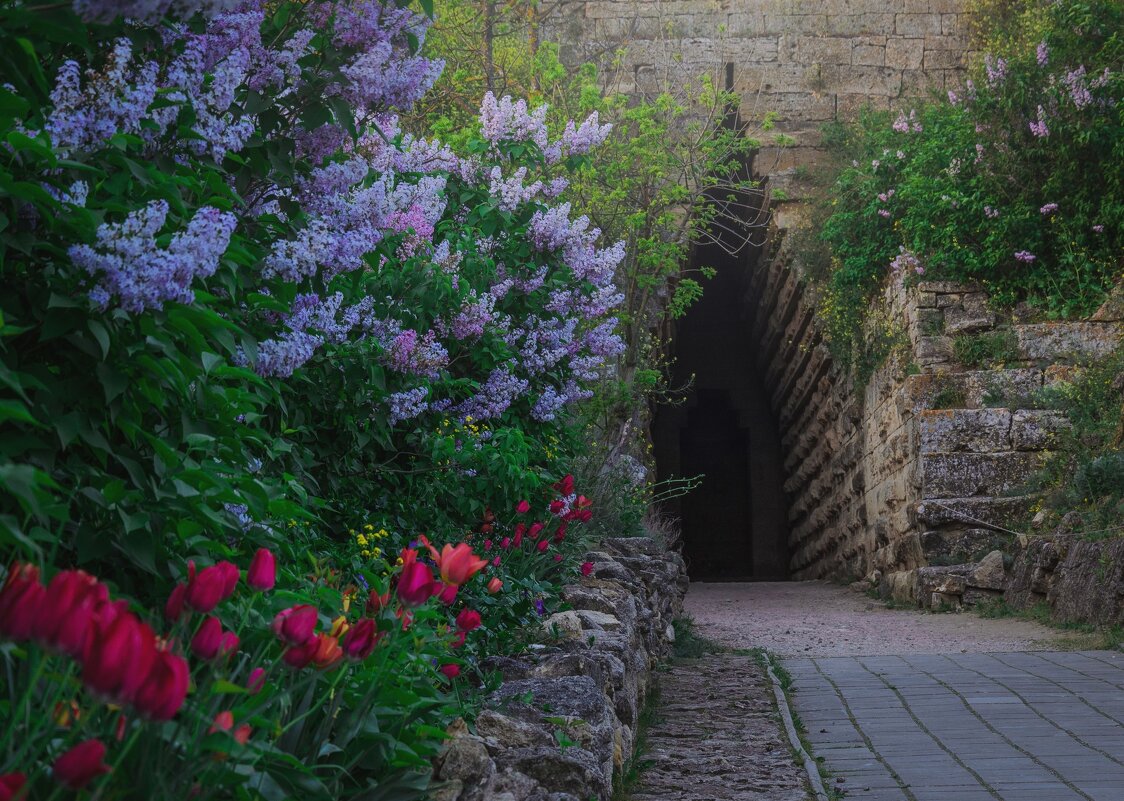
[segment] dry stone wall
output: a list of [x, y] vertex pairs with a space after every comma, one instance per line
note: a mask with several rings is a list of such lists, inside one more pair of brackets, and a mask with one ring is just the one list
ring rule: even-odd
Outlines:
[[503, 684], [487, 698], [471, 729], [461, 721], [449, 732], [454, 736], [436, 762], [430, 797], [435, 801], [585, 801], [610, 798], [613, 784], [632, 755], [640, 712], [650, 691], [651, 671], [667, 656], [674, 636], [671, 620], [678, 616], [688, 583], [683, 559], [647, 537], [611, 539], [585, 557], [594, 564], [591, 575], [564, 589], [562, 599], [569, 608], [543, 620], [542, 643], [520, 658], [496, 658], [484, 667], [501, 673]]
[[969, 51], [962, 0], [547, 0], [543, 4], [544, 38], [562, 42], [563, 61], [573, 64], [589, 60], [606, 61], [623, 48], [622, 92], [639, 94], [656, 90], [679, 77], [708, 74], [741, 97], [740, 117], [751, 124], [770, 112], [776, 116], [777, 130], [794, 138], [793, 147], [765, 147], [756, 160], [775, 188], [783, 185], [792, 197], [799, 189], [798, 170], [818, 161], [822, 123], [853, 114], [865, 104], [881, 109], [906, 108], [911, 99], [958, 85]]

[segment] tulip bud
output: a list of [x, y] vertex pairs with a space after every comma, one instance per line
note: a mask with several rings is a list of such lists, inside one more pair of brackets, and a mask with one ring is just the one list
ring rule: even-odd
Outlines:
[[202, 623], [192, 639], [190, 645], [191, 651], [200, 659], [210, 661], [218, 655], [223, 634], [221, 622], [209, 615]]
[[[46, 647], [59, 647], [59, 634], [79, 608], [84, 606], [87, 619], [95, 602], [103, 601], [108, 598], [108, 593], [104, 587], [99, 585], [94, 577], [80, 570], [65, 570], [56, 574], [49, 584], [38, 612], [39, 619], [34, 632], [35, 639]], [[75, 635], [74, 631], [67, 633], [72, 641]]]
[[549, 541], [544, 539], [539, 541], [536, 546], [537, 550], [541, 553], [545, 553], [549, 547]]
[[276, 636], [288, 644], [295, 647], [304, 645], [312, 635], [318, 619], [317, 610], [313, 606], [306, 604], [301, 604], [283, 610], [276, 615], [272, 625], [272, 629]]
[[228, 596], [226, 589], [230, 581], [230, 575], [228, 569], [219, 565], [213, 565], [200, 571], [192, 577], [188, 584], [185, 596], [186, 604], [194, 610], [204, 613], [209, 613], [223, 600]]
[[581, 566], [581, 575], [587, 577], [591, 575], [594, 567], [592, 562], [586, 561]]
[[549, 510], [552, 514], [556, 515], [560, 514], [564, 510], [565, 506], [564, 502], [560, 500], [553, 500], [549, 505]]
[[19, 772], [12, 772], [6, 774], [0, 775], [0, 801], [11, 801], [19, 796], [20, 792], [26, 783], [26, 774]]
[[257, 666], [251, 673], [247, 683], [247, 689], [250, 694], [256, 694], [261, 691], [264, 685], [266, 672], [263, 668]]
[[530, 511], [531, 507], [530, 503], [526, 500], [521, 500], [518, 504], [516, 508], [517, 513], [521, 514], [525, 514]]
[[228, 658], [237, 652], [240, 643], [240, 639], [234, 632], [226, 631], [222, 635], [219, 645], [218, 652], [218, 656], [224, 658]]
[[53, 774], [56, 780], [68, 787], [76, 790], [84, 787], [95, 778], [108, 772], [111, 768], [103, 762], [106, 752], [106, 746], [98, 740], [90, 739], [78, 744], [59, 757], [53, 765]]
[[456, 625], [461, 631], [469, 632], [474, 630], [482, 625], [482, 618], [478, 611], [466, 608], [459, 613], [456, 619]]
[[253, 589], [261, 591], [271, 590], [275, 586], [276, 574], [275, 556], [268, 550], [264, 548], [257, 550], [247, 573], [246, 583]]
[[374, 619], [364, 618], [358, 622], [347, 631], [342, 642], [342, 648], [345, 655], [350, 659], [358, 661], [366, 658], [372, 653], [380, 637]]
[[184, 611], [187, 584], [181, 582], [176, 584], [167, 601], [164, 610], [165, 618], [172, 623], [178, 622]]
[[446, 664], [439, 667], [440, 672], [448, 678], [453, 679], [457, 678], [460, 674], [460, 667], [455, 664]]
[[466, 639], [466, 632], [462, 631], [458, 631], [451, 642], [450, 647], [455, 649], [464, 646]]
[[95, 692], [121, 702], [131, 702], [135, 693], [145, 680], [156, 656], [155, 636], [151, 628], [137, 619], [131, 612], [119, 612], [108, 625], [101, 625], [90, 635], [83, 658], [82, 681]]
[[512, 542], [510, 538], [504, 537], [500, 543], [500, 547], [505, 550], [511, 547]]
[[9, 570], [4, 586], [0, 593], [0, 637], [17, 641], [29, 640], [36, 626], [39, 611], [45, 599], [46, 591], [39, 579], [39, 571], [36, 566], [22, 563], [15, 563]]
[[251, 725], [243, 723], [235, 728], [232, 734], [234, 741], [241, 745], [245, 745], [248, 741], [252, 733]]
[[439, 599], [444, 605], [448, 606], [453, 604], [456, 598], [458, 589], [457, 585], [451, 584], [446, 584], [441, 590], [438, 595]]
[[488, 582], [487, 587], [488, 592], [493, 594], [498, 593], [502, 589], [503, 585], [502, 581], [499, 579], [494, 577]]
[[365, 609], [367, 615], [374, 616], [389, 605], [390, 600], [390, 596], [389, 592], [381, 594], [375, 592], [371, 592], [368, 598]]
[[543, 523], [537, 521], [532, 524], [529, 531], [529, 535], [531, 539], [537, 539], [540, 533], [543, 529], [545, 527]]
[[216, 714], [213, 724], [208, 730], [208, 734], [216, 733], [220, 731], [225, 732], [230, 731], [234, 724], [233, 713], [229, 710], [224, 710]]

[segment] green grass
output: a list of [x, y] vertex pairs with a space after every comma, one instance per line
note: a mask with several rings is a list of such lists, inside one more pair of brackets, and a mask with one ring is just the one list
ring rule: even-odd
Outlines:
[[1000, 364], [1005, 364], [1018, 359], [1018, 341], [1011, 329], [998, 329], [994, 331], [976, 334], [967, 334], [956, 336], [953, 341], [954, 353], [957, 360], [967, 367], [984, 367]]
[[695, 659], [710, 654], [726, 652], [730, 650], [716, 642], [697, 633], [694, 622], [690, 617], [681, 617], [673, 620], [672, 623], [675, 634], [675, 640], [673, 644], [673, 654], [676, 659]]
[[1056, 620], [1047, 602], [1043, 601], [1021, 610], [1009, 604], [1005, 599], [1000, 598], [991, 602], [975, 605], [974, 610], [979, 616], [990, 619], [1018, 619], [1031, 621], [1059, 631], [1080, 635], [1058, 643], [1059, 647], [1074, 650], [1108, 650], [1116, 648], [1124, 642], [1124, 626], [1098, 626], [1088, 623]]
[[639, 715], [635, 731], [635, 737], [632, 753], [623, 765], [621, 773], [614, 780], [613, 792], [609, 801], [628, 801], [644, 771], [651, 763], [643, 757], [648, 751], [647, 735], [651, 727], [661, 721], [658, 714], [659, 700], [659, 692], [657, 688], [649, 694]]

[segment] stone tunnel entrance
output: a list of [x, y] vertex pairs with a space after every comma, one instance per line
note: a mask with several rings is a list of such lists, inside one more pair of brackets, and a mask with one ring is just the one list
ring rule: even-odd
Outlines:
[[717, 275], [705, 283], [703, 297], [678, 321], [674, 335], [673, 387], [688, 387], [681, 404], [658, 409], [653, 427], [657, 472], [661, 480], [703, 475], [702, 485], [684, 497], [666, 502], [664, 511], [681, 520], [685, 554], [692, 579], [729, 580], [774, 580], [788, 578], [788, 532], [780, 438], [767, 393], [756, 366], [749, 303], [746, 296], [750, 276], [763, 248], [748, 244], [733, 254], [721, 241], [696, 247], [691, 257], [691, 267], [714, 267]]

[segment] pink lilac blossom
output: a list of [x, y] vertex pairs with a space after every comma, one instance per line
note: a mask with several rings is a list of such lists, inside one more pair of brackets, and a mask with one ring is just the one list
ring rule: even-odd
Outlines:
[[167, 248], [158, 247], [156, 237], [165, 224], [169, 208], [166, 201], [160, 200], [129, 213], [122, 223], [103, 223], [97, 230], [95, 245], [73, 245], [68, 252], [75, 265], [83, 269], [98, 281], [89, 297], [104, 310], [114, 299], [125, 311], [136, 313], [152, 309], [161, 309], [166, 302], [190, 303], [194, 300], [193, 281], [213, 274], [227, 248], [236, 223], [234, 215], [208, 207], [199, 208], [184, 230], [174, 234]]
[[531, 201], [543, 190], [543, 181], [537, 181], [527, 186], [523, 183], [528, 171], [526, 167], [519, 167], [514, 174], [505, 179], [499, 166], [494, 166], [490, 173], [489, 193], [499, 201], [498, 206], [503, 211], [512, 212], [520, 205]]
[[1049, 49], [1046, 41], [1041, 41], [1036, 48], [1036, 60], [1039, 67], [1044, 67], [1048, 65], [1049, 61]]
[[903, 110], [892, 125], [893, 130], [900, 133], [922, 133], [923, 127], [917, 119], [915, 110], [910, 110], [908, 118]]
[[389, 413], [388, 421], [390, 425], [394, 425], [405, 420], [416, 418], [425, 412], [429, 405], [425, 400], [430, 390], [426, 387], [418, 387], [410, 390], [391, 393], [388, 398], [387, 402]]
[[1096, 233], [1103, 233], [1104, 229], [1104, 226], [1100, 224], [1092, 225], [1092, 230]]
[[996, 209], [989, 205], [985, 205], [984, 210], [985, 217], [989, 219], [994, 219], [999, 217], [1000, 213], [998, 209]]
[[1071, 100], [1077, 109], [1083, 109], [1093, 101], [1093, 97], [1085, 79], [1086, 74], [1085, 67], [1082, 65], [1067, 74], [1061, 79], [1067, 88]]
[[905, 249], [904, 246], [899, 246], [899, 253], [890, 263], [891, 270], [895, 273], [899, 273], [905, 271], [911, 271], [918, 275], [923, 275], [925, 271], [919, 259], [911, 252]]
[[1033, 263], [1036, 259], [1036, 255], [1026, 250], [1021, 250], [1014, 253], [1014, 258], [1019, 261], [1025, 263]]
[[1040, 209], [1040, 214], [1044, 215], [1048, 215], [1052, 214], [1057, 211], [1059, 207], [1057, 203], [1050, 202], [1044, 205]]
[[541, 150], [546, 151], [549, 144], [549, 137], [546, 125], [547, 105], [541, 105], [530, 112], [525, 100], [513, 101], [509, 95], [497, 101], [493, 93], [488, 91], [482, 101], [480, 113], [481, 133], [488, 142], [496, 145], [502, 141], [518, 142], [533, 141]]
[[985, 57], [985, 70], [989, 86], [995, 86], [1002, 82], [1006, 78], [1008, 70], [1008, 65], [1006, 60], [1002, 57], [994, 58], [990, 54]]

